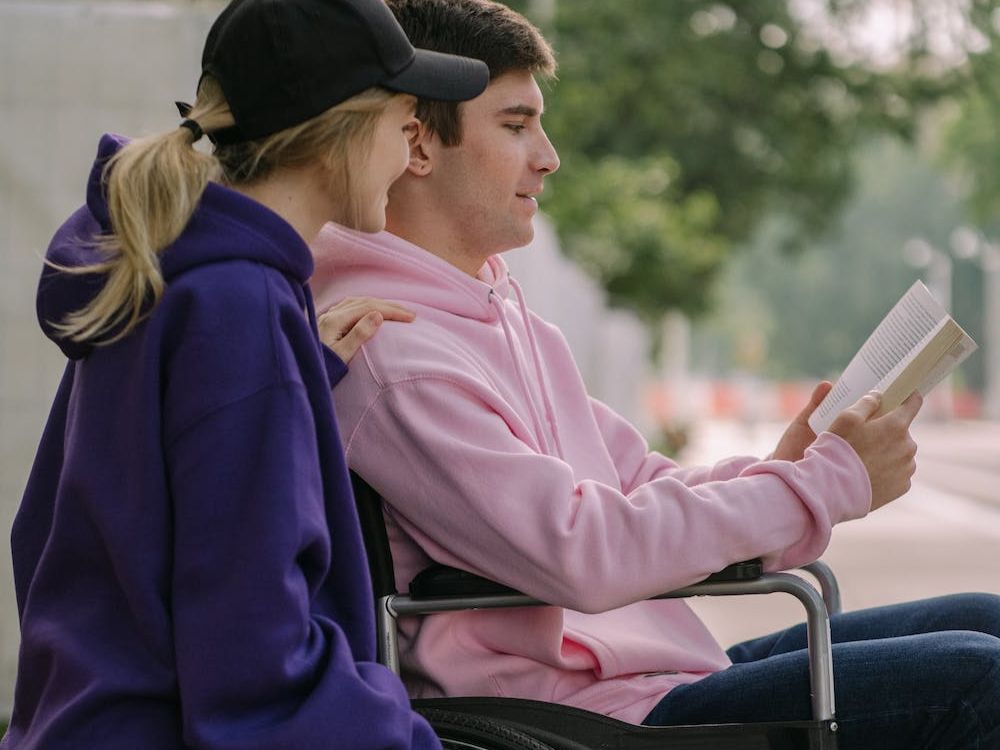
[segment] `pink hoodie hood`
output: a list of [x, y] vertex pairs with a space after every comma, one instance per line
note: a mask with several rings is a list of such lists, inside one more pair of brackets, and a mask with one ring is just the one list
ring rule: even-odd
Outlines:
[[376, 296], [402, 303], [416, 312], [414, 323], [384, 325], [353, 360], [348, 374], [333, 392], [348, 463], [387, 499], [387, 526], [400, 590], [432, 561], [464, 569], [514, 587], [555, 606], [545, 608], [465, 612], [406, 619], [400, 624], [403, 674], [413, 696], [498, 695], [561, 702], [639, 723], [668, 690], [729, 666], [725, 652], [683, 601], [644, 599], [695, 582], [737, 560], [762, 557], [769, 569], [791, 567], [816, 559], [827, 545], [833, 524], [867, 513], [871, 492], [863, 466], [847, 442], [824, 432], [797, 463], [734, 457], [708, 467], [683, 468], [649, 448], [633, 426], [588, 394], [561, 332], [529, 311], [500, 257], [491, 258], [476, 279], [392, 234], [363, 235], [328, 224], [313, 246], [317, 266], [312, 282], [319, 310], [349, 296]]
[[[338, 301], [338, 289], [358, 289], [356, 296], [361, 294], [428, 308], [459, 317], [486, 323], [498, 323], [503, 331], [516, 376], [530, 409], [534, 430], [544, 452], [551, 455], [561, 455], [559, 431], [546, 376], [543, 369], [532, 317], [527, 308], [521, 288], [509, 274], [507, 265], [499, 255], [490, 256], [475, 279], [434, 255], [391, 233], [365, 234], [328, 222], [314, 244], [316, 269], [312, 281], [313, 287], [318, 290], [317, 309], [321, 311]], [[526, 337], [529, 362], [519, 355], [505, 302], [513, 291]], [[530, 377], [540, 386], [538, 404], [529, 381]]]
[[[506, 264], [499, 256], [493, 256], [475, 279], [434, 255], [390, 233], [364, 234], [329, 223], [321, 231], [313, 246], [315, 267], [312, 283], [314, 289], [328, 293], [346, 276], [350, 277], [352, 287], [365, 290], [363, 294], [435, 308], [453, 315], [485, 322], [497, 321], [497, 309], [489, 300], [490, 291], [506, 300], [510, 289], [510, 280]], [[325, 302], [317, 296], [317, 309], [323, 309], [338, 300], [330, 298]]]

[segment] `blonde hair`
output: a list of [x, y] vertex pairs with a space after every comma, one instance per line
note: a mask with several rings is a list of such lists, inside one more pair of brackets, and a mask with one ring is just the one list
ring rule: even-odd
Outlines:
[[[235, 186], [253, 183], [279, 169], [300, 167], [319, 160], [329, 172], [333, 194], [343, 197], [343, 223], [356, 227], [362, 213], [361, 196], [355, 194], [352, 173], [363, 166], [364, 156], [369, 153], [378, 121], [396, 94], [377, 87], [365, 91], [300, 124], [254, 141], [218, 146], [211, 156], [193, 148], [195, 137], [191, 129], [181, 126], [167, 133], [134, 140], [122, 148], [105, 166], [102, 177], [106, 190], [112, 232], [96, 240], [107, 260], [86, 266], [67, 267], [50, 264], [62, 271], [80, 274], [101, 273], [107, 277], [102, 289], [89, 304], [52, 325], [61, 335], [73, 341], [104, 345], [114, 343], [132, 331], [149, 313], [162, 296], [165, 286], [158, 255], [179, 237], [190, 220], [209, 181], [216, 180]], [[197, 99], [186, 118], [196, 121], [207, 135], [236, 124], [221, 89], [213, 78], [206, 76], [199, 86]]]

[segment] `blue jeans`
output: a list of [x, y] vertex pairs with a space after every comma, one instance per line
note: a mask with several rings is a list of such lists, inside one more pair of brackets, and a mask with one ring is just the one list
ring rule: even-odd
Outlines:
[[[992, 750], [1000, 748], [1000, 597], [986, 594], [963, 594], [845, 613], [831, 617], [837, 718], [840, 750], [876, 749], [881, 750]], [[689, 685], [679, 686], [666, 695], [643, 722], [648, 725], [660, 725], [798, 720], [811, 719], [805, 627], [801, 625], [733, 646], [728, 652], [734, 666]]]

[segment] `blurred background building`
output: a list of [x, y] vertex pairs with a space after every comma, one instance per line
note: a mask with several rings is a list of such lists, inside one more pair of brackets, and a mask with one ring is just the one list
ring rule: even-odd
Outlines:
[[[991, 0], [764, 0], [734, 4], [715, 0], [509, 0], [543, 27], [560, 57], [559, 81], [546, 89], [546, 125], [563, 159], [560, 173], [548, 179], [534, 244], [507, 257], [534, 310], [563, 328], [592, 392], [640, 425], [653, 444], [689, 460], [707, 461], [735, 452], [766, 453], [819, 378], [836, 376], [895, 300], [917, 278], [924, 278], [982, 348], [933, 398], [921, 419], [921, 480], [907, 511], [891, 509], [836, 538], [831, 554], [859, 593], [849, 606], [969, 587], [1000, 591], [993, 551], [1000, 536], [1000, 504], [993, 495], [1000, 470], [1000, 147], [995, 131], [1000, 115], [1000, 13]], [[47, 241], [63, 219], [79, 205], [98, 137], [104, 130], [136, 135], [168, 129], [178, 122], [173, 101], [192, 99], [204, 34], [224, 3], [219, 0], [0, 0], [0, 510], [0, 529], [8, 533], [64, 360], [38, 330], [34, 309], [35, 287]], [[8, 543], [0, 544], [0, 717], [11, 705], [18, 637]], [[714, 601], [705, 610], [731, 639], [780, 621], [727, 616]], [[927, 569], [925, 578], [877, 563], [871, 544]]]

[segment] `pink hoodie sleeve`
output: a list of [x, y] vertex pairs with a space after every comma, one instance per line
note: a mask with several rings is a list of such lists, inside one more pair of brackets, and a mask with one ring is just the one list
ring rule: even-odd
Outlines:
[[826, 547], [833, 524], [865, 515], [870, 505], [870, 488], [859, 460], [847, 443], [825, 432], [799, 462], [766, 461], [747, 465], [737, 475], [722, 481], [702, 480], [689, 487], [661, 458], [638, 458], [638, 447], [620, 448], [623, 475], [631, 475], [630, 486], [615, 486], [575, 477], [572, 468], [559, 458], [538, 453], [517, 435], [518, 425], [490, 391], [471, 382], [427, 376], [381, 387], [346, 442], [351, 464], [364, 476], [378, 476], [377, 490], [396, 501], [392, 510], [403, 528], [433, 559], [501, 582], [556, 605], [583, 612], [602, 612], [695, 582], [737, 560], [762, 556], [770, 568], [813, 561]]
[[671, 476], [689, 487], [712, 481], [722, 481], [735, 478], [746, 468], [760, 459], [750, 456], [730, 457], [710, 466], [681, 467], [675, 462], [659, 453], [649, 451], [648, 444], [642, 435], [632, 424], [601, 401], [591, 398], [591, 409], [605, 445], [618, 471], [622, 491], [627, 494], [637, 487], [660, 477]]

